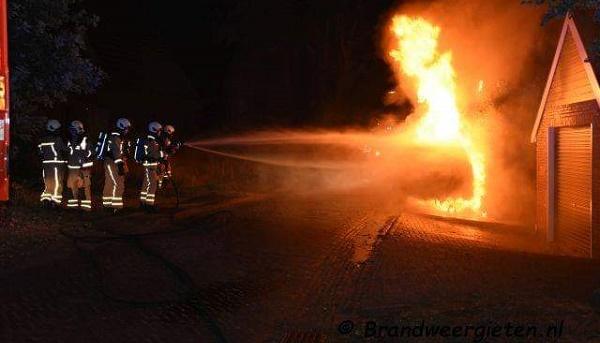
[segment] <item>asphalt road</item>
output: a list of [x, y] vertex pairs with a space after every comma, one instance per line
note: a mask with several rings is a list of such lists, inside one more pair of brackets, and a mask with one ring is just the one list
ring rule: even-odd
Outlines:
[[[525, 326], [536, 330], [529, 340], [554, 340], [552, 326], [559, 327], [564, 341], [600, 340], [600, 317], [591, 306], [590, 296], [600, 285], [600, 264], [595, 261], [550, 255], [549, 250], [531, 230], [522, 227], [448, 220], [408, 213], [382, 196], [354, 193], [298, 195], [208, 194], [186, 199], [177, 210], [166, 206], [160, 214], [129, 213], [125, 215], [48, 213], [25, 208], [4, 209], [4, 229], [0, 236], [0, 342], [264, 342], [471, 341], [479, 337], [475, 327]], [[414, 331], [398, 338], [403, 326], [456, 327], [458, 337], [439, 335], [425, 337]], [[493, 339], [503, 341], [521, 338], [514, 332], [508, 337], [504, 331]], [[32, 230], [21, 223], [34, 222]], [[376, 332], [380, 337], [365, 337]]]

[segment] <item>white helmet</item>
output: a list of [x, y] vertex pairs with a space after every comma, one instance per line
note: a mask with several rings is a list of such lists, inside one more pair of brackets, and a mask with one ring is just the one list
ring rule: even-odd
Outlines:
[[69, 130], [74, 132], [78, 134], [82, 134], [84, 131], [84, 127], [82, 122], [77, 120], [70, 122]]
[[131, 124], [129, 120], [125, 118], [121, 118], [117, 120], [116, 125], [117, 128], [123, 130], [129, 129], [131, 126]]
[[175, 130], [174, 126], [168, 124], [164, 126], [163, 131], [170, 135], [174, 134]]
[[46, 129], [50, 132], [54, 132], [60, 129], [61, 127], [60, 121], [52, 119], [47, 122]]
[[148, 126], [148, 131], [151, 133], [157, 133], [162, 129], [162, 125], [158, 122], [150, 122]]

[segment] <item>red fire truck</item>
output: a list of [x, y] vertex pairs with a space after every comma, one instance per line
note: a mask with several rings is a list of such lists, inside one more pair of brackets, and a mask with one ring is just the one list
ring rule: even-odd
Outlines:
[[9, 127], [10, 123], [9, 118], [9, 81], [8, 46], [7, 13], [7, 0], [0, 0], [0, 201], [7, 201], [9, 197]]

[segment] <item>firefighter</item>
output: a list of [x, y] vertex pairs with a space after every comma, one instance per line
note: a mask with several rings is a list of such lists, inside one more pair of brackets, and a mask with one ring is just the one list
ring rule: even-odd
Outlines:
[[131, 125], [130, 121], [125, 118], [119, 118], [116, 123], [116, 128], [112, 133], [108, 134], [102, 147], [104, 161], [105, 179], [102, 202], [104, 208], [116, 213], [123, 209], [123, 196], [125, 185], [125, 177], [128, 171], [127, 162], [127, 157], [125, 150], [128, 145], [127, 135], [130, 131]]
[[41, 201], [44, 207], [59, 208], [62, 202], [62, 195], [64, 174], [66, 161], [65, 157], [66, 153], [66, 146], [61, 136], [60, 130], [61, 126], [60, 122], [56, 120], [48, 120], [46, 127], [47, 134], [42, 139], [38, 146], [42, 160], [43, 168], [43, 176], [45, 188], [41, 195]]
[[172, 168], [170, 158], [178, 151], [182, 144], [180, 141], [176, 140], [174, 136], [175, 130], [174, 126], [170, 125], [165, 125], [162, 131], [162, 133], [159, 139], [160, 144], [165, 156], [164, 161], [159, 172], [159, 179], [158, 188], [161, 189], [163, 185], [163, 183], [171, 179], [172, 175]]
[[141, 159], [142, 164], [144, 168], [144, 178], [140, 195], [141, 207], [150, 212], [156, 212], [155, 202], [156, 198], [156, 194], [159, 178], [159, 171], [160, 165], [164, 163], [165, 156], [160, 144], [159, 140], [162, 130], [162, 125], [157, 122], [151, 122], [148, 126], [148, 134], [146, 139], [137, 141], [143, 142], [143, 146], [136, 145], [136, 150], [144, 149]]
[[160, 142], [164, 150], [165, 154], [172, 155], [176, 153], [180, 147], [181, 147], [182, 143], [176, 140], [174, 136], [175, 130], [174, 126], [170, 125], [165, 125], [161, 133]]
[[[67, 144], [68, 154], [68, 169], [67, 186], [71, 189], [73, 197], [67, 201], [67, 208], [78, 209], [82, 209], [86, 211], [91, 211], [92, 207], [91, 196], [91, 168], [93, 167], [92, 154], [92, 146], [88, 138], [85, 134], [84, 126], [81, 121], [76, 120], [70, 123], [69, 129], [70, 139]], [[82, 187], [84, 192], [84, 196], [81, 200], [79, 194]]]

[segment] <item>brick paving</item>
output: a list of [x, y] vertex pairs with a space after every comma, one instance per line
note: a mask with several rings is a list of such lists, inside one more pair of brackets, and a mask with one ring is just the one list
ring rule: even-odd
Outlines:
[[[226, 197], [206, 196], [186, 199], [178, 210], [165, 209], [161, 214], [148, 215], [137, 212], [117, 217], [93, 213], [91, 218], [65, 214], [61, 226], [44, 219], [47, 214], [39, 214], [45, 227], [18, 235], [20, 244], [0, 245], [0, 259], [3, 267], [0, 277], [0, 342], [219, 342], [311, 342], [362, 341], [362, 324], [371, 319], [383, 323], [410, 323], [422, 321], [447, 325], [473, 325], [492, 322], [522, 322], [542, 325], [564, 319], [566, 341], [600, 339], [599, 317], [588, 302], [593, 291], [600, 286], [600, 263], [593, 261], [552, 255], [540, 238], [527, 228], [439, 219], [410, 213], [386, 203], [384, 199], [366, 194], [332, 194], [315, 196], [267, 196], [245, 195]], [[337, 327], [342, 320], [352, 320], [357, 326], [350, 335], [339, 335]], [[80, 239], [73, 240], [58, 233], [59, 228]], [[16, 250], [28, 250], [27, 254], [11, 253]], [[15, 238], [4, 232], [6, 242]]]

